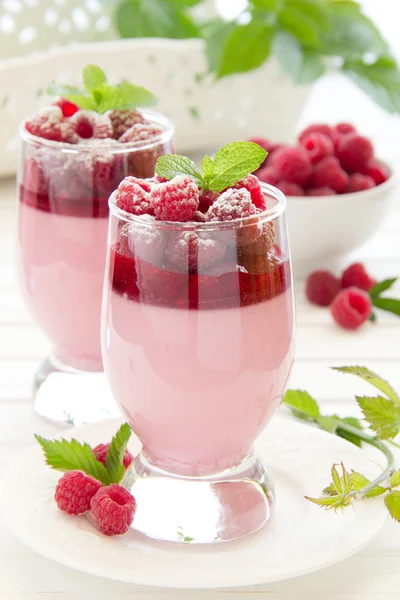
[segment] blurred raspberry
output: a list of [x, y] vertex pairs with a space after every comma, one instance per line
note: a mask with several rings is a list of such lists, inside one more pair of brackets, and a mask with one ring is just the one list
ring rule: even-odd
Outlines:
[[333, 129], [337, 134], [344, 135], [356, 132], [356, 128], [350, 123], [345, 122], [341, 122], [336, 125]]
[[166, 250], [166, 256], [172, 264], [182, 269], [186, 269], [190, 271], [196, 270], [200, 272], [206, 267], [222, 259], [226, 250], [226, 246], [217, 240], [215, 240], [206, 234], [199, 235], [194, 231], [189, 231], [178, 235], [178, 237], [172, 237], [169, 245]]
[[320, 306], [329, 306], [341, 289], [341, 284], [339, 279], [330, 272], [325, 270], [319, 270], [310, 274], [307, 280], [306, 287], [306, 295], [310, 303]]
[[279, 183], [280, 180], [278, 175], [274, 168], [270, 166], [267, 166], [260, 169], [257, 171], [257, 175], [258, 179], [264, 183], [266, 183], [275, 186]]
[[301, 185], [306, 183], [312, 172], [312, 165], [307, 152], [301, 147], [291, 148], [293, 147], [283, 147], [274, 153], [270, 160], [270, 167], [272, 167], [280, 181], [286, 181], [299, 184]]
[[110, 486], [101, 488], [92, 499], [90, 504], [91, 514], [94, 524], [99, 531], [105, 535], [110, 536], [123, 534], [127, 532], [133, 520], [136, 509], [136, 500], [126, 489], [117, 484], [111, 484]]
[[373, 178], [369, 176], [358, 173], [353, 173], [355, 174], [350, 175], [348, 183], [345, 189], [345, 193], [352, 193], [356, 192], [370, 189], [375, 187], [375, 182]]
[[112, 137], [117, 140], [129, 129], [136, 123], [144, 123], [145, 119], [138, 111], [130, 109], [125, 110], [118, 110], [110, 111], [106, 113], [110, 119], [112, 125], [113, 131]]
[[126, 177], [120, 184], [115, 192], [115, 202], [118, 207], [125, 211], [136, 215], [151, 214], [152, 210], [150, 200], [150, 194], [144, 191], [140, 184], [136, 183], [137, 179], [133, 177]]
[[301, 144], [307, 152], [309, 156], [311, 163], [315, 164], [325, 157], [334, 155], [334, 145], [331, 138], [321, 133], [315, 132], [314, 133], [310, 133], [302, 137]]
[[111, 193], [113, 187], [112, 176], [112, 171], [114, 163], [114, 155], [105, 151], [98, 150], [94, 150], [80, 153], [76, 161], [76, 172], [79, 178], [91, 189], [97, 192], [106, 192]]
[[80, 110], [78, 106], [66, 99], [61, 97], [55, 99], [51, 104], [60, 108], [61, 108], [64, 117], [70, 117]]
[[309, 182], [309, 187], [314, 188], [329, 187], [339, 193], [344, 191], [348, 183], [349, 178], [346, 172], [342, 169], [338, 159], [332, 156], [333, 157], [327, 157], [321, 160], [314, 168], [314, 170]]
[[197, 213], [199, 202], [199, 190], [192, 178], [185, 176], [176, 176], [170, 181], [154, 186], [150, 193], [150, 201], [156, 218], [160, 220], [181, 222], [190, 220]]
[[354, 263], [347, 268], [342, 274], [341, 283], [342, 288], [355, 287], [368, 291], [377, 284], [376, 280], [369, 275], [366, 270], [362, 263]]
[[374, 159], [362, 170], [363, 174], [368, 176], [372, 178], [377, 186], [385, 182], [390, 176], [390, 171], [388, 167], [382, 162], [378, 160]]
[[71, 143], [75, 143], [79, 140], [76, 135], [74, 126], [71, 124], [71, 120], [65, 119], [60, 107], [56, 106], [48, 106], [38, 112], [25, 122], [25, 126], [26, 130], [33, 135], [49, 140], [53, 141]]
[[253, 204], [250, 192], [243, 188], [237, 189], [230, 188], [222, 193], [220, 197], [214, 202], [207, 212], [206, 217], [207, 221], [232, 221], [232, 220], [245, 218], [250, 216], [256, 214], [256, 206]]
[[372, 311], [372, 303], [370, 297], [367, 292], [355, 287], [350, 287], [341, 291], [335, 298], [330, 307], [331, 313], [336, 323], [345, 329], [354, 330], [358, 328], [369, 319]]
[[35, 194], [47, 194], [48, 189], [46, 177], [40, 162], [33, 157], [29, 157], [24, 164], [24, 173], [23, 177], [24, 187], [31, 192]]
[[304, 137], [311, 133], [321, 133], [325, 135], [333, 140], [334, 138], [332, 127], [326, 124], [312, 124], [304, 129], [299, 135], [298, 138], [299, 142], [301, 143]]
[[80, 471], [72, 470], [66, 472], [60, 479], [57, 484], [54, 497], [59, 509], [69, 514], [77, 515], [85, 513], [89, 510], [91, 501], [94, 496], [102, 486], [101, 482]]
[[87, 139], [92, 138], [101, 139], [112, 138], [113, 132], [112, 125], [109, 117], [105, 114], [101, 114], [88, 110], [80, 110], [71, 117], [70, 122], [73, 126], [77, 135], [82, 139]]
[[[152, 223], [155, 219], [149, 215], [143, 215], [140, 220], [144, 219], [143, 224], [135, 223], [130, 224], [126, 227], [126, 231], [128, 240], [128, 245], [131, 253], [142, 260], [155, 266], [163, 266], [165, 250], [168, 238], [166, 233], [154, 227]], [[121, 231], [120, 239], [123, 234]]]
[[374, 150], [371, 141], [365, 137], [361, 136], [357, 133], [351, 133], [341, 137], [338, 142], [336, 151], [336, 155], [343, 169], [348, 172], [361, 172], [373, 158]]
[[277, 183], [276, 187], [283, 193], [287, 196], [304, 196], [305, 194], [304, 190], [303, 189], [300, 185], [286, 181], [282, 181], [278, 183]]
[[132, 127], [125, 131], [123, 135], [119, 138], [119, 142], [122, 143], [146, 141], [163, 133], [163, 129], [159, 126], [148, 123], [135, 123]]
[[336, 195], [336, 191], [331, 188], [327, 186], [322, 186], [324, 187], [319, 187], [311, 189], [308, 190], [306, 195], [309, 196], [331, 196]]

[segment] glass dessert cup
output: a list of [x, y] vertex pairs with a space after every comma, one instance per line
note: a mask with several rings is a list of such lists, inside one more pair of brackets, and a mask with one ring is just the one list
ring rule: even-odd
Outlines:
[[[270, 517], [274, 499], [273, 486], [265, 467], [253, 447], [256, 439], [269, 422], [281, 401], [293, 362], [294, 315], [291, 273], [285, 214], [285, 196], [273, 187], [263, 185], [263, 193], [269, 208], [255, 217], [230, 222], [170, 223], [128, 214], [116, 206], [114, 196], [110, 198], [110, 223], [103, 310], [102, 343], [105, 372], [115, 398], [143, 447], [125, 478], [124, 484], [136, 498], [138, 507], [132, 527], [154, 538], [169, 541], [206, 543], [232, 540], [259, 529]], [[170, 263], [171, 248], [177, 247], [182, 236], [193, 236], [199, 241], [197, 253], [180, 257], [180, 265]], [[223, 257], [210, 265], [207, 245], [199, 242], [210, 238], [225, 250]], [[263, 244], [248, 243], [261, 232], [275, 235], [267, 253]]]
[[[87, 143], [73, 144], [51, 141], [31, 135], [23, 124], [21, 128], [22, 153], [18, 179], [19, 206], [18, 217], [18, 259], [20, 286], [33, 318], [52, 344], [52, 351], [39, 368], [34, 381], [35, 408], [41, 415], [57, 420], [68, 420], [71, 410], [62, 403], [59, 407], [55, 400], [39, 399], [38, 390], [53, 373], [75, 374], [99, 372], [103, 370], [100, 337], [101, 309], [108, 226], [108, 197], [125, 176], [152, 177], [157, 157], [173, 150], [173, 126], [167, 119], [151, 111], [141, 111], [151, 123], [162, 127], [162, 133], [147, 140], [123, 144], [111, 139], [89, 139]], [[108, 417], [99, 408], [82, 405], [82, 415], [76, 415], [77, 407], [75, 401], [73, 419], [76, 424]]]

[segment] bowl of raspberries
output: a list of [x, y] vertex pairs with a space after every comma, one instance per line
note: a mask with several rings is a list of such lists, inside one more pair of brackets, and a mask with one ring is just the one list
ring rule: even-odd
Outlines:
[[276, 186], [288, 197], [288, 217], [294, 276], [303, 278], [310, 272], [328, 264], [333, 268], [340, 268], [346, 260], [349, 253], [363, 244], [377, 231], [390, 203], [396, 181], [393, 169], [386, 163], [377, 158], [371, 140], [364, 136], [351, 123], [338, 123], [337, 125], [313, 124], [301, 131], [294, 145], [274, 143], [262, 137], [251, 139], [268, 150], [267, 159], [255, 173], [261, 181]]

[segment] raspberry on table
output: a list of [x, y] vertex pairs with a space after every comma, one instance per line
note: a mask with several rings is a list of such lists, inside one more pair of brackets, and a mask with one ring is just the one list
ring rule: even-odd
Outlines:
[[337, 143], [336, 156], [338, 158], [343, 169], [348, 172], [361, 172], [373, 158], [374, 152], [373, 146], [371, 142], [368, 138], [362, 136], [355, 132], [341, 137]]
[[369, 294], [363, 290], [355, 287], [349, 287], [339, 292], [329, 308], [336, 323], [345, 329], [354, 330], [358, 328], [369, 319], [372, 311], [372, 303]]
[[121, 136], [118, 141], [121, 143], [136, 142], [149, 140], [154, 137], [158, 136], [163, 133], [163, 129], [159, 126], [151, 123], [139, 123], [141, 122], [135, 124], [127, 130]]
[[117, 110], [109, 111], [106, 113], [110, 119], [112, 125], [113, 131], [112, 137], [117, 140], [129, 129], [136, 123], [144, 123], [145, 119], [142, 114], [135, 110], [129, 109], [124, 110]]
[[264, 196], [261, 188], [259, 178], [252, 174], [249, 174], [233, 186], [231, 187], [234, 189], [238, 189], [243, 188], [249, 191], [250, 193], [253, 204], [258, 208], [262, 210], [266, 210], [266, 204]]
[[380, 185], [389, 179], [390, 175], [390, 171], [388, 167], [382, 162], [375, 159], [369, 162], [364, 169], [363, 167], [362, 173], [372, 178], [377, 186]]
[[364, 175], [360, 173], [355, 173], [350, 175], [348, 183], [345, 189], [345, 193], [352, 193], [356, 192], [370, 189], [376, 186], [374, 179], [368, 175]]
[[123, 210], [132, 214], [138, 215], [151, 214], [152, 210], [150, 199], [150, 194], [144, 190], [140, 183], [137, 183], [138, 179], [134, 177], [126, 177], [119, 185], [114, 196], [116, 205]]
[[60, 97], [55, 99], [52, 103], [52, 105], [58, 106], [62, 111], [64, 117], [70, 117], [80, 110], [78, 106], [73, 103], [65, 98]]
[[327, 270], [319, 270], [310, 274], [306, 283], [306, 296], [310, 303], [319, 306], [329, 306], [340, 291], [341, 287], [340, 280]]
[[304, 189], [299, 185], [298, 184], [286, 181], [282, 181], [278, 183], [277, 182], [276, 186], [279, 190], [287, 196], [304, 196], [305, 194]]
[[200, 189], [199, 194], [199, 203], [198, 210], [202, 213], [206, 213], [215, 200], [219, 199], [220, 193], [210, 190], [206, 190]]
[[356, 130], [355, 126], [350, 123], [345, 122], [341, 122], [334, 126], [333, 131], [340, 135], [345, 135], [347, 134], [356, 132]]
[[309, 182], [309, 188], [315, 188], [328, 187], [332, 188], [335, 192], [340, 193], [344, 191], [347, 185], [349, 178], [347, 174], [342, 168], [337, 157], [330, 156], [323, 159], [315, 166]]
[[166, 256], [172, 264], [182, 269], [186, 269], [189, 271], [196, 270], [200, 272], [206, 267], [222, 259], [226, 251], [226, 245], [217, 240], [215, 240], [206, 234], [199, 235], [196, 231], [189, 231], [179, 234], [177, 238], [173, 236], [166, 250]]
[[102, 487], [93, 497], [90, 504], [92, 520], [96, 528], [103, 534], [108, 536], [119, 535], [126, 533], [132, 523], [136, 509], [136, 500], [126, 489], [117, 484], [112, 484], [106, 487]]
[[60, 479], [57, 484], [54, 497], [59, 509], [69, 514], [78, 515], [85, 513], [90, 509], [90, 504], [92, 499], [102, 486], [101, 482], [80, 471], [72, 470], [74, 471], [67, 471]]
[[308, 190], [307, 192], [307, 196], [331, 196], [336, 195], [336, 191], [331, 188], [327, 186], [323, 186], [321, 187], [313, 188]]
[[207, 221], [229, 221], [246, 218], [252, 215], [255, 215], [257, 211], [256, 206], [253, 204], [250, 192], [244, 188], [236, 189], [230, 188], [223, 192], [220, 196], [207, 211], [206, 218]]
[[71, 117], [70, 122], [74, 127], [76, 134], [82, 139], [87, 139], [92, 138], [101, 139], [112, 138], [113, 132], [111, 121], [107, 114], [101, 114], [88, 110], [80, 110]]
[[257, 175], [258, 179], [264, 183], [275, 186], [279, 183], [280, 179], [277, 173], [274, 168], [268, 165], [268, 166], [262, 168], [258, 170], [257, 171]]
[[314, 132], [303, 136], [300, 143], [307, 152], [309, 156], [310, 160], [313, 165], [317, 163], [322, 159], [328, 156], [334, 156], [334, 145], [331, 138], [324, 134], [318, 132]]
[[33, 135], [49, 140], [53, 141], [71, 143], [76, 143], [78, 140], [74, 127], [70, 119], [65, 119], [60, 107], [52, 105], [44, 108], [40, 110], [32, 117], [26, 121], [25, 126], [26, 130]]
[[[101, 462], [106, 467], [106, 460], [109, 447], [110, 443], [105, 444], [99, 444], [93, 448], [93, 452], [96, 459]], [[125, 450], [123, 461], [123, 466], [127, 469], [132, 462], [133, 458], [132, 454], [127, 450]]]
[[276, 151], [271, 158], [270, 163], [280, 181], [288, 181], [302, 185], [306, 183], [312, 172], [312, 165], [308, 154], [304, 148], [300, 147], [291, 147], [287, 146]]
[[334, 138], [334, 134], [331, 126], [327, 124], [312, 124], [307, 127], [299, 134], [298, 139], [300, 143], [304, 137], [311, 133], [321, 133], [325, 135], [333, 140]]
[[343, 273], [341, 279], [341, 284], [342, 288], [355, 287], [359, 288], [365, 291], [368, 291], [377, 284], [376, 280], [369, 275], [362, 263], [354, 263], [347, 268]]
[[193, 179], [187, 176], [176, 176], [170, 181], [156, 185], [152, 189], [150, 193], [150, 202], [157, 219], [161, 220], [183, 222], [190, 220], [197, 213], [199, 202], [199, 190]]

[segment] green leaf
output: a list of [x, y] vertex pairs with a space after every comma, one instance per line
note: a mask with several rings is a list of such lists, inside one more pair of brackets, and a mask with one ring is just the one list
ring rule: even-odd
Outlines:
[[390, 278], [382, 281], [376, 284], [369, 292], [370, 297], [373, 298], [378, 296], [385, 291], [391, 288], [396, 282], [398, 278]]
[[400, 407], [397, 406], [390, 400], [381, 396], [373, 397], [362, 397], [356, 396], [356, 399], [366, 419], [369, 423], [371, 428], [376, 432], [381, 439], [392, 439], [400, 432]]
[[[361, 474], [353, 470], [351, 471], [350, 477], [352, 484], [353, 489], [356, 491], [360, 491], [370, 484], [371, 481]], [[378, 485], [364, 496], [366, 498], [370, 498], [377, 497], [381, 495], [387, 491], [384, 487]]]
[[372, 322], [373, 323], [375, 323], [377, 320], [377, 316], [375, 312], [373, 310], [373, 313], [372, 311], [368, 320]]
[[372, 303], [374, 307], [379, 308], [388, 312], [390, 312], [400, 317], [400, 299], [389, 298], [373, 297], [372, 299]]
[[400, 469], [392, 473], [390, 480], [390, 484], [392, 487], [396, 487], [400, 486]]
[[357, 376], [366, 381], [383, 393], [390, 399], [395, 403], [400, 404], [400, 399], [395, 391], [388, 382], [383, 379], [377, 374], [365, 367], [359, 366], [345, 366], [343, 367], [333, 367], [333, 370], [339, 371], [339, 372], [352, 374]]
[[83, 69], [83, 80], [86, 90], [90, 93], [97, 88], [107, 83], [107, 79], [105, 74], [103, 70], [99, 67], [95, 65], [87, 64]]
[[84, 96], [84, 92], [77, 88], [73, 86], [60, 84], [54, 81], [47, 86], [47, 94], [51, 95], [62, 96], [73, 94], [77, 96]]
[[205, 155], [202, 160], [202, 172], [204, 181], [208, 184], [209, 180], [212, 175], [214, 171], [215, 167], [213, 160], [207, 155]]
[[168, 180], [170, 180], [179, 175], [190, 176], [196, 183], [200, 187], [205, 188], [205, 183], [201, 173], [196, 164], [187, 157], [176, 154], [166, 154], [158, 158], [155, 169], [156, 174], [160, 175]]
[[299, 8], [284, 7], [278, 14], [278, 20], [281, 27], [287, 32], [296, 38], [304, 48], [316, 49], [321, 47], [321, 41], [319, 31], [312, 19], [309, 18], [306, 13]]
[[229, 34], [225, 40], [217, 72], [217, 77], [222, 77], [236, 73], [246, 72], [261, 66], [270, 55], [272, 39], [273, 39], [273, 28], [267, 23], [256, 20], [254, 20], [246, 25], [240, 25], [235, 27]]
[[280, 0], [251, 0], [251, 4], [255, 7], [261, 9], [269, 11], [276, 12], [280, 3]]
[[333, 416], [320, 416], [317, 420], [317, 422], [320, 428], [329, 433], [335, 434], [337, 432], [338, 424], [338, 420]]
[[308, 418], [315, 420], [320, 417], [320, 410], [318, 404], [314, 398], [309, 394], [305, 391], [301, 390], [288, 390], [285, 394], [283, 399], [283, 403], [284, 403], [293, 409], [302, 413]]
[[311, 502], [316, 504], [328, 510], [333, 510], [337, 511], [339, 508], [343, 508], [349, 505], [353, 502], [353, 497], [348, 494], [337, 496], [331, 496], [316, 498], [305, 496], [305, 498]]
[[236, 27], [234, 23], [217, 19], [204, 26], [202, 33], [205, 40], [207, 61], [208, 63], [208, 68], [210, 72], [218, 73], [220, 69], [222, 55], [225, 43], [228, 37], [235, 28]]
[[125, 473], [125, 469], [123, 463], [124, 454], [131, 435], [131, 429], [128, 423], [124, 423], [119, 429], [112, 439], [107, 453], [106, 466], [110, 479], [111, 483], [119, 483]]
[[273, 52], [283, 69], [289, 73], [296, 84], [308, 84], [318, 79], [324, 72], [325, 68], [322, 63], [320, 55], [316, 52], [304, 50], [299, 42], [291, 35], [282, 31], [275, 36], [273, 46]]
[[111, 481], [106, 469], [103, 464], [96, 459], [90, 446], [86, 443], [81, 443], [74, 439], [68, 440], [63, 439], [59, 440], [49, 440], [35, 434], [35, 438], [42, 447], [44, 452], [47, 464], [52, 468], [63, 472], [71, 470], [80, 470], [100, 481], [107, 486]]
[[340, 428], [340, 423], [348, 424], [357, 429], [363, 430], [362, 425], [358, 419], [354, 417], [350, 417], [340, 418], [335, 415], [335, 418], [339, 421], [336, 432], [339, 436], [353, 444], [361, 448], [362, 442], [357, 435]]
[[393, 491], [385, 496], [385, 504], [392, 518], [399, 522], [400, 522], [400, 491]]
[[400, 73], [398, 67], [391, 57], [380, 57], [375, 63], [371, 64], [366, 63], [361, 60], [354, 59], [345, 61], [342, 68], [343, 72], [358, 86], [371, 97], [379, 105], [387, 111], [391, 113], [400, 113]]
[[331, 469], [331, 473], [333, 485], [334, 488], [338, 494], [342, 494], [346, 491], [344, 487], [344, 482], [340, 476], [337, 470], [337, 465], [333, 465]]
[[117, 90], [117, 96], [116, 101], [118, 109], [136, 107], [148, 107], [156, 105], [158, 101], [157, 97], [153, 95], [150, 91], [143, 87], [126, 82], [122, 82], [116, 86]]
[[256, 170], [263, 162], [267, 156], [267, 152], [257, 144], [250, 142], [233, 142], [220, 149], [215, 155], [213, 160], [214, 164], [214, 173], [210, 176], [208, 188], [212, 190], [219, 192], [241, 180], [244, 177]]
[[313, 21], [316, 28], [321, 32], [330, 32], [332, 28], [329, 11], [321, 2], [313, 0], [286, 0], [285, 4], [290, 7], [298, 10], [305, 14], [309, 20]]

